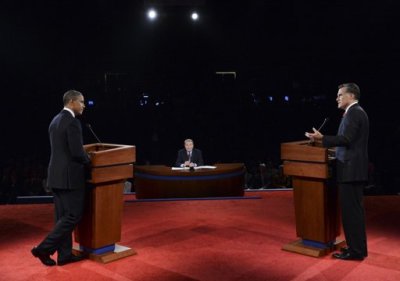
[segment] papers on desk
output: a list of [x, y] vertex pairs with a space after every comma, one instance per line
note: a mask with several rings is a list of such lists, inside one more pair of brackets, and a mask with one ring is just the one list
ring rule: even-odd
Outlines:
[[[193, 168], [196, 170], [201, 169], [214, 169], [217, 167], [215, 166], [198, 166]], [[171, 170], [188, 170], [191, 168], [187, 167], [172, 167]]]
[[217, 166], [212, 166], [205, 165], [201, 166], [193, 167], [196, 169], [215, 169], [216, 167]]

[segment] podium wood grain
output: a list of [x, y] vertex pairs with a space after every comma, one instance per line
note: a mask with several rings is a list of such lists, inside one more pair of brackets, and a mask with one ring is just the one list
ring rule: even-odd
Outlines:
[[88, 181], [88, 190], [86, 198], [84, 216], [75, 231], [75, 240], [82, 248], [87, 250], [86, 254], [93, 260], [105, 263], [130, 255], [135, 254], [135, 251], [127, 247], [119, 246], [114, 251], [100, 254], [96, 254], [90, 251], [114, 245], [121, 240], [121, 226], [123, 206], [123, 196], [124, 184], [127, 179], [133, 177], [133, 162], [135, 162], [135, 147], [133, 146], [114, 144], [95, 144], [85, 145], [85, 149], [91, 155], [91, 168], [90, 173], [91, 177]]
[[[283, 246], [283, 249], [289, 251], [317, 257], [325, 255], [344, 243], [335, 239], [340, 235], [340, 217], [339, 212], [337, 187], [332, 174], [331, 169], [332, 162], [328, 157], [328, 149], [318, 146], [313, 146], [308, 140], [285, 143], [281, 143], [281, 158], [283, 161], [283, 170], [285, 175], [291, 176], [294, 195], [294, 200], [296, 227], [296, 234], [300, 239]], [[325, 247], [313, 247], [304, 241], [310, 241], [319, 243], [322, 245], [330, 245]]]

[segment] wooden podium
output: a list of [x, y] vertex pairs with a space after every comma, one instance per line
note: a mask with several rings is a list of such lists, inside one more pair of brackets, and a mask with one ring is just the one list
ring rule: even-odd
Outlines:
[[296, 231], [297, 235], [300, 239], [291, 243], [284, 245], [283, 250], [294, 252], [315, 257], [319, 257], [327, 254], [343, 245], [345, 241], [337, 241], [336, 237], [340, 235], [340, 216], [339, 212], [337, 186], [332, 172], [331, 163], [334, 161], [328, 157], [328, 149], [312, 144], [308, 141], [302, 141], [290, 142], [281, 144], [281, 158], [283, 161], [283, 171], [285, 175], [292, 177], [292, 183], [294, 195], [294, 201], [296, 225]]
[[91, 178], [88, 182], [88, 191], [86, 196], [84, 213], [81, 221], [75, 230], [75, 241], [79, 243], [79, 247], [73, 249], [81, 255], [87, 255], [89, 259], [104, 263], [107, 263], [136, 253], [133, 249], [115, 244], [121, 240], [121, 225], [123, 206], [123, 196], [124, 184], [127, 179], [133, 177], [133, 166], [136, 156], [135, 146], [112, 144], [104, 144], [96, 143], [83, 146], [91, 157], [91, 168], [90, 172]]

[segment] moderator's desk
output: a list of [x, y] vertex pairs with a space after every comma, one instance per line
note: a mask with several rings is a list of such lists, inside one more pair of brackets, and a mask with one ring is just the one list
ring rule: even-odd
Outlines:
[[243, 163], [233, 163], [231, 164], [216, 164], [216, 169], [198, 169], [194, 171], [184, 170], [171, 170], [171, 167], [155, 165], [153, 166], [135, 166], [135, 190], [137, 199], [168, 198], [184, 198], [207, 197], [244, 196], [244, 182], [245, 168]]

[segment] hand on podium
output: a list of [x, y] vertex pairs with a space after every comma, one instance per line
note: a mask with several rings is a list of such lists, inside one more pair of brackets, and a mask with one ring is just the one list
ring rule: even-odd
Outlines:
[[305, 136], [309, 138], [311, 142], [318, 143], [322, 143], [323, 135], [317, 130], [313, 127], [312, 130], [313, 128], [313, 133], [307, 132], [306, 131]]

